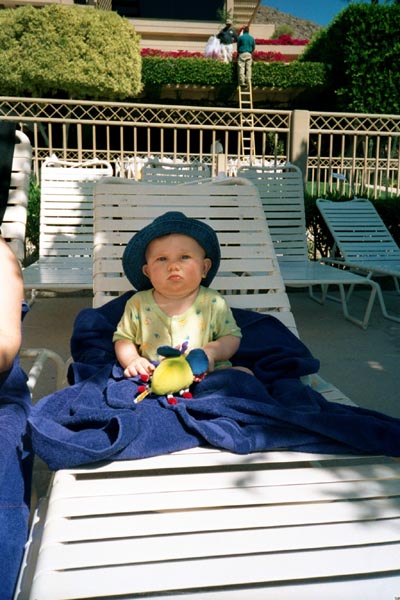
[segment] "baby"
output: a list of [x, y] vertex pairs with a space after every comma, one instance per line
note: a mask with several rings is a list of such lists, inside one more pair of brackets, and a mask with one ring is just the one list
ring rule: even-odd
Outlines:
[[138, 292], [129, 299], [113, 337], [116, 355], [126, 377], [138, 375], [150, 375], [155, 368], [153, 361], [159, 361], [157, 348], [164, 345], [191, 350], [195, 348], [202, 348], [208, 358], [209, 372], [219, 368], [232, 366], [230, 359], [240, 347], [241, 332], [225, 299], [217, 292], [208, 287], [218, 271], [220, 260], [220, 249], [218, 239], [213, 229], [203, 221], [186, 217], [182, 212], [166, 212], [131, 238], [124, 252], [123, 267], [127, 278]]

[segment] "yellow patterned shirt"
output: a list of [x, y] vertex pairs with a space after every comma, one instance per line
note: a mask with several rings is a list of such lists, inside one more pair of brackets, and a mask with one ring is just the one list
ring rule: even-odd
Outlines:
[[[200, 285], [199, 292], [192, 306], [183, 314], [170, 317], [159, 308], [153, 297], [152, 289], [138, 292], [127, 301], [123, 315], [113, 336], [113, 341], [122, 340], [128, 340], [134, 343], [142, 356], [154, 361], [159, 360], [157, 350], [158, 346], [167, 345], [180, 348], [185, 341], [188, 345], [188, 351], [194, 348], [201, 348], [208, 343], [226, 335], [241, 337], [241, 332], [225, 299], [218, 292]], [[217, 367], [230, 365], [229, 360], [214, 365]]]

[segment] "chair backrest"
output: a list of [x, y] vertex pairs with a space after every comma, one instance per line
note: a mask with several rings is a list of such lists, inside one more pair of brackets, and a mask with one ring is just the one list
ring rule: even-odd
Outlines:
[[291, 164], [259, 166], [241, 166], [238, 171], [238, 176], [251, 180], [258, 189], [270, 232], [279, 260], [308, 260], [308, 251], [306, 235], [306, 225], [304, 201], [304, 190], [302, 174], [299, 168]]
[[257, 190], [249, 181], [237, 178], [179, 186], [139, 183], [117, 178], [109, 178], [95, 184], [94, 227], [94, 306], [99, 307], [107, 301], [132, 288], [123, 273], [121, 259], [125, 246], [134, 233], [140, 230], [158, 216], [170, 210], [178, 210], [189, 216], [207, 221], [217, 233], [221, 247], [222, 260], [219, 272], [211, 285], [225, 296], [232, 307], [248, 309], [271, 313], [296, 332], [296, 328]]
[[400, 261], [400, 250], [386, 226], [371, 202], [366, 199], [355, 199], [347, 201], [334, 201], [322, 199], [317, 199], [317, 206], [323, 217], [334, 239], [335, 247], [332, 252], [337, 248], [345, 261], [351, 262], [364, 261]]
[[207, 179], [211, 177], [210, 167], [206, 164], [197, 162], [189, 163], [178, 163], [154, 161], [145, 164], [142, 169], [141, 174], [141, 181], [149, 183], [170, 184], [176, 184], [195, 181], [201, 179]]
[[29, 192], [32, 164], [32, 147], [28, 137], [22, 131], [16, 131], [16, 144], [15, 142], [10, 186], [7, 206], [1, 227], [2, 235], [7, 241], [17, 257], [22, 263], [25, 257], [25, 238], [28, 208]]
[[39, 253], [40, 257], [51, 256], [55, 257], [80, 256], [92, 257], [93, 247], [93, 193], [95, 180], [114, 174], [110, 163], [96, 159], [81, 163], [73, 163], [59, 160], [52, 157], [45, 161], [41, 169], [41, 200]]

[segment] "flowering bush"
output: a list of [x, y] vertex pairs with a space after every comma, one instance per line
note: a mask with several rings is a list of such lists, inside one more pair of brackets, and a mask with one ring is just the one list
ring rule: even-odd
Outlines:
[[146, 58], [149, 57], [175, 58], [196, 58], [194, 57], [204, 58], [204, 54], [199, 52], [192, 52], [180, 50], [176, 51], [164, 51], [156, 49], [148, 48], [143, 48], [141, 51], [141, 56]]
[[293, 39], [289, 34], [284, 34], [279, 37], [274, 39], [255, 39], [256, 45], [287, 45], [304, 46], [308, 44], [310, 40], [304, 39]]
[[[171, 58], [205, 58], [204, 53], [198, 52], [192, 52], [183, 50], [171, 51], [165, 51], [149, 48], [145, 48], [141, 50], [141, 56], [144, 58], [152, 57]], [[310, 40], [305, 40], [293, 39], [289, 34], [285, 34], [275, 39], [256, 39], [256, 46], [271, 45], [276, 45], [299, 46], [308, 44]], [[254, 61], [265, 62], [289, 62], [295, 59], [296, 57], [285, 55], [279, 52], [265, 51], [256, 50], [253, 54]], [[233, 58], [236, 59], [236, 53], [234, 53]]]
[[[206, 58], [203, 53], [185, 51], [181, 50], [177, 51], [163, 51], [156, 49], [145, 48], [141, 50], [142, 58], [150, 58], [154, 57], [167, 58]], [[256, 51], [253, 54], [254, 61], [269, 62], [286, 62], [292, 58], [288, 57], [279, 52], [263, 51]], [[234, 53], [232, 59], [236, 60], [238, 54]]]
[[267, 52], [263, 51], [259, 51], [255, 50], [253, 54], [253, 60], [255, 61], [270, 62], [286, 62], [287, 58], [282, 54], [279, 52], [273, 52], [269, 51]]

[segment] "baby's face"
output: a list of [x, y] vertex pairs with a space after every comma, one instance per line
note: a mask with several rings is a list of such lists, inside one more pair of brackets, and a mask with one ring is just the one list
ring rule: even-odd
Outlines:
[[207, 274], [211, 266], [211, 260], [205, 257], [205, 251], [193, 238], [180, 234], [171, 234], [153, 240], [148, 246], [146, 252], [146, 263], [143, 267], [143, 272], [150, 280], [154, 288], [161, 293], [167, 295], [175, 295], [190, 294], [200, 285], [202, 280]]

